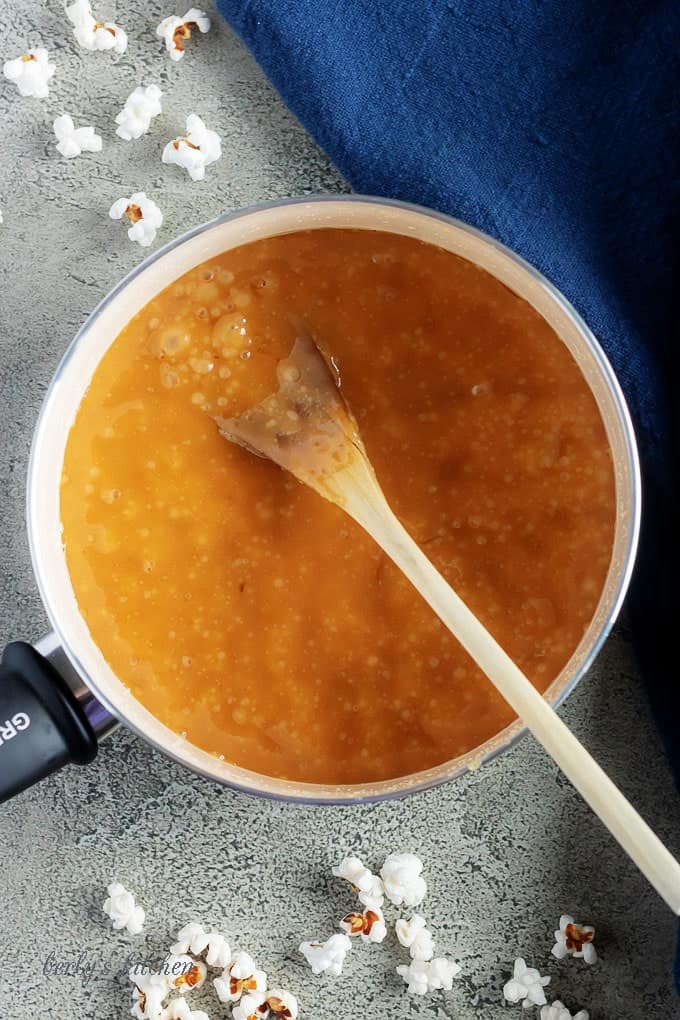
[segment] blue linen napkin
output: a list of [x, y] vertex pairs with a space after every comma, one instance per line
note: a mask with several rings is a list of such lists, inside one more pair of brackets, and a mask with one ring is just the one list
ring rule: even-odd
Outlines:
[[680, 730], [674, 710], [675, 669], [674, 611], [675, 484], [670, 413], [672, 325], [675, 321], [671, 272], [673, 249], [671, 213], [679, 198], [677, 161], [680, 7], [674, 0], [551, 0], [217, 0], [218, 7], [245, 41], [286, 102], [356, 190], [414, 201], [451, 213], [500, 239], [536, 266], [573, 302], [605, 348], [626, 394], [639, 438], [644, 478], [644, 511], [641, 550], [629, 602], [643, 675], [678, 781], [680, 777]]

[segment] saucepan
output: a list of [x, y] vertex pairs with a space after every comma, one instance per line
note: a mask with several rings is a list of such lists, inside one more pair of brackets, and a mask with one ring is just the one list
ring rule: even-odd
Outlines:
[[28, 473], [28, 533], [36, 579], [53, 632], [34, 646], [17, 640], [6, 648], [0, 669], [0, 800], [7, 798], [68, 763], [85, 764], [94, 758], [99, 742], [120, 722], [179, 763], [211, 780], [246, 792], [293, 801], [342, 803], [384, 799], [421, 791], [461, 775], [511, 746], [524, 732], [518, 720], [476, 749], [431, 769], [385, 781], [337, 786], [288, 781], [247, 770], [202, 750], [157, 720], [116, 676], [95, 643], [80, 612], [68, 573], [60, 526], [60, 481], [67, 437], [82, 398], [102, 356], [128, 321], [166, 286], [203, 261], [248, 242], [304, 229], [335, 228], [373, 229], [413, 237], [448, 250], [478, 265], [532, 305], [554, 330], [572, 354], [597, 402], [609, 441], [614, 465], [617, 509], [612, 557], [598, 606], [574, 653], [544, 694], [554, 706], [562, 701], [586, 672], [603, 644], [621, 608], [633, 567], [640, 520], [640, 479], [635, 439], [628, 410], [611, 366], [590, 330], [565, 298], [531, 266], [498, 242], [463, 223], [440, 213], [395, 201], [351, 195], [284, 200], [231, 213], [193, 229], [146, 259], [101, 301], [72, 342], [52, 380], [36, 427]]

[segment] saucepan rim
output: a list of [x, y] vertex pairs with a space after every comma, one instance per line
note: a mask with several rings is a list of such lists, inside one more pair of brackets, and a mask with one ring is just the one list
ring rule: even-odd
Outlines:
[[90, 676], [63, 631], [58, 610], [50, 600], [38, 547], [37, 522], [32, 509], [40, 495], [36, 464], [41, 438], [49, 417], [50, 403], [78, 346], [85, 342], [93, 326], [113, 301], [154, 264], [195, 237], [231, 221], [288, 206], [298, 206], [301, 216], [300, 229], [327, 227], [327, 222], [304, 222], [307, 206], [315, 210], [330, 203], [369, 203], [385, 210], [395, 209], [424, 216], [462, 232], [491, 247], [533, 280], [573, 324], [613, 404], [617, 426], [621, 432], [626, 490], [617, 492], [617, 514], [624, 512], [625, 540], [617, 571], [610, 589], [603, 622], [572, 674], [563, 679], [555, 691], [556, 679], [548, 690], [549, 701], [556, 707], [568, 696], [592, 664], [618, 616], [632, 573], [639, 535], [641, 504], [640, 471], [634, 430], [622, 391], [604, 352], [584, 321], [557, 288], [521, 257], [495, 239], [451, 216], [410, 203], [367, 195], [345, 194], [288, 198], [254, 205], [227, 213], [191, 229], [148, 256], [128, 274], [99, 302], [72, 340], [53, 377], [38, 418], [28, 468], [27, 505], [29, 543], [34, 570], [45, 609], [70, 661], [98, 700], [122, 722], [163, 753], [206, 778], [247, 793], [285, 801], [318, 804], [344, 804], [386, 800], [426, 790], [468, 772], [514, 745], [527, 732], [517, 720], [476, 749], [426, 772], [412, 774], [393, 781], [335, 786], [290, 782], [231, 766], [236, 775], [226, 778], [218, 773], [224, 763], [214, 756], [215, 769], [186, 760], [174, 739], [168, 747], [122, 713], [99, 683], [97, 677]]

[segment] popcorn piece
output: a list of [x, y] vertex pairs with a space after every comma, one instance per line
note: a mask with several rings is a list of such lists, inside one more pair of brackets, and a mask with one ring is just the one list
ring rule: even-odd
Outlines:
[[383, 915], [379, 909], [375, 910], [369, 908], [362, 913], [354, 912], [347, 914], [339, 924], [349, 936], [360, 936], [363, 942], [374, 942], [379, 943], [383, 941], [387, 933]]
[[294, 995], [286, 990], [278, 989], [274, 989], [267, 992], [265, 1001], [273, 1017], [280, 1018], [284, 1020], [296, 1020], [298, 1013], [298, 1004]]
[[218, 932], [207, 933], [200, 924], [192, 922], [180, 930], [177, 937], [178, 941], [171, 948], [171, 954], [185, 954], [189, 952], [195, 956], [203, 956], [208, 966], [223, 968], [227, 967], [231, 961], [231, 948], [223, 935]]
[[141, 906], [136, 905], [134, 896], [119, 882], [113, 882], [107, 888], [108, 897], [103, 904], [103, 911], [111, 918], [113, 929], [118, 930], [125, 928], [131, 934], [139, 934], [142, 930], [145, 918], [145, 912]]
[[401, 965], [396, 968], [397, 973], [401, 976], [408, 987], [407, 989], [410, 994], [423, 995], [438, 989], [451, 990], [453, 979], [460, 974], [461, 968], [454, 962], [441, 957], [429, 961], [414, 960], [408, 965]]
[[205, 956], [206, 963], [211, 967], [225, 968], [231, 962], [231, 949], [229, 944], [221, 933], [217, 932], [212, 932], [207, 934], [207, 943], [203, 952]]
[[190, 922], [181, 929], [177, 935], [177, 942], [171, 946], [170, 952], [177, 955], [201, 951], [194, 949], [194, 944], [200, 945], [200, 949], [204, 948], [204, 944], [203, 940], [205, 933], [203, 926], [196, 922]]
[[258, 969], [252, 957], [247, 952], [238, 952], [220, 977], [216, 978], [213, 982], [217, 995], [221, 1002], [236, 1002], [246, 993], [264, 993], [266, 989], [267, 979], [266, 973]]
[[333, 977], [341, 974], [344, 961], [347, 954], [351, 948], [351, 939], [345, 934], [335, 934], [324, 942], [303, 942], [299, 947], [300, 952], [304, 955], [314, 974], [316, 975], [326, 972]]
[[540, 1020], [589, 1020], [589, 1013], [585, 1010], [581, 1010], [572, 1016], [571, 1012], [564, 1005], [561, 1001], [555, 1000], [551, 1005], [547, 1005], [542, 1006], [540, 1014]]
[[241, 1000], [233, 1007], [232, 1014], [233, 1020], [266, 1020], [270, 1013], [269, 1007], [264, 999], [262, 994], [255, 994], [249, 993], [242, 996]]
[[146, 973], [138, 967], [133, 967], [128, 975], [133, 983], [133, 1005], [131, 1011], [132, 1016], [140, 1020], [163, 1020], [164, 1011], [163, 1002], [171, 990], [171, 986], [167, 975], [160, 973]]
[[513, 978], [506, 983], [503, 989], [503, 996], [508, 1003], [515, 1003], [522, 1001], [523, 1008], [529, 1008], [533, 1005], [543, 1006], [546, 1002], [544, 987], [550, 983], [550, 976], [542, 977], [536, 969], [527, 967], [526, 962], [521, 958], [517, 958], [514, 964]]
[[359, 890], [358, 895], [359, 900], [363, 905], [372, 909], [380, 909], [384, 901], [384, 887], [381, 879], [378, 875], [371, 874], [371, 881], [369, 886], [365, 889]]
[[561, 915], [559, 923], [559, 929], [554, 932], [555, 944], [551, 951], [554, 957], [560, 960], [570, 955], [576, 958], [583, 958], [586, 964], [594, 964], [598, 958], [593, 942], [595, 935], [595, 927], [576, 924], [570, 915]]
[[186, 135], [168, 142], [162, 154], [162, 161], [166, 164], [174, 164], [186, 169], [191, 179], [195, 181], [202, 180], [205, 175], [205, 167], [219, 159], [221, 155], [221, 142], [218, 134], [206, 128], [202, 119], [194, 114], [187, 116], [186, 127]]
[[10, 81], [15, 83], [20, 94], [25, 97], [32, 96], [39, 98], [46, 98], [49, 93], [48, 81], [54, 75], [55, 65], [49, 62], [47, 48], [38, 47], [15, 59], [7, 61], [3, 64], [3, 75]]
[[419, 858], [409, 853], [389, 855], [384, 864], [381, 873], [385, 893], [390, 901], [396, 906], [416, 907], [421, 903], [426, 894], [427, 888], [426, 883], [421, 874], [423, 866]]
[[397, 937], [401, 945], [409, 949], [412, 960], [430, 961], [434, 954], [434, 943], [432, 934], [428, 928], [425, 918], [415, 913], [410, 920], [402, 919], [397, 920], [395, 927]]
[[184, 998], [180, 998], [172, 1001], [163, 1015], [162, 1020], [210, 1020], [208, 1014], [201, 1010], [192, 1011]]
[[160, 988], [154, 988], [147, 990], [140, 989], [137, 985], [133, 990], [133, 1005], [130, 1011], [132, 1016], [140, 1020], [164, 1020], [164, 1010], [163, 1000], [165, 996]]
[[123, 108], [115, 119], [117, 125], [116, 134], [121, 138], [128, 141], [139, 138], [149, 130], [151, 124], [151, 120], [162, 112], [161, 103], [162, 92], [156, 85], [145, 87], [138, 87], [129, 95]]
[[63, 114], [54, 120], [53, 125], [54, 132], [57, 139], [57, 150], [66, 158], [71, 158], [81, 155], [83, 151], [98, 152], [102, 150], [102, 138], [96, 134], [93, 126], [75, 127], [73, 119], [68, 114]]
[[358, 892], [360, 901], [367, 907], [376, 908], [382, 907], [384, 899], [384, 890], [382, 880], [365, 867], [358, 857], [346, 857], [341, 861], [340, 865], [332, 869], [332, 875], [345, 879]]
[[74, 35], [79, 45], [89, 51], [112, 50], [118, 54], [124, 53], [127, 47], [127, 36], [125, 32], [113, 23], [103, 23], [96, 19], [92, 12], [89, 0], [76, 0], [73, 4], [66, 8], [66, 16], [73, 26]]
[[155, 239], [157, 232], [163, 221], [163, 214], [154, 201], [148, 198], [145, 192], [132, 194], [129, 198], [122, 198], [113, 203], [109, 211], [110, 218], [119, 220], [125, 215], [131, 224], [127, 232], [130, 240], [136, 241], [143, 247], [151, 245]]
[[201, 960], [197, 960], [187, 954], [175, 954], [171, 952], [165, 959], [162, 966], [162, 973], [167, 976], [172, 989], [178, 991], [183, 995], [187, 992], [201, 987], [206, 980], [207, 972], [207, 967]]
[[184, 55], [184, 42], [190, 38], [194, 29], [198, 29], [202, 33], [207, 33], [211, 26], [210, 18], [203, 11], [196, 9], [190, 9], [182, 18], [175, 16], [170, 16], [164, 19], [157, 27], [156, 34], [164, 40], [171, 59], [178, 62]]

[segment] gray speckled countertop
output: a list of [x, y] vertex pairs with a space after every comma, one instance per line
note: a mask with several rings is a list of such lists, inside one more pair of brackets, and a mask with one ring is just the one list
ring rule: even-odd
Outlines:
[[[223, 927], [301, 1000], [301, 1016], [313, 1020], [340, 1017], [498, 1020], [524, 1011], [503, 1005], [500, 989], [517, 954], [553, 976], [552, 988], [570, 1007], [589, 1006], [592, 1020], [668, 1020], [679, 1012], [670, 986], [675, 920], [531, 738], [474, 774], [411, 800], [374, 806], [317, 809], [248, 799], [193, 776], [121, 728], [105, 745], [92, 768], [68, 769], [0, 809], [0, 1020], [120, 1019], [128, 1015], [127, 960], [157, 957], [179, 926], [193, 917]], [[106, 215], [112, 200], [143, 188], [159, 199], [165, 213], [161, 242], [229, 208], [285, 195], [345, 189], [343, 182], [285, 109], [243, 48], [219, 21], [211, 35], [193, 40], [188, 58], [176, 65], [166, 59], [153, 34], [154, 26], [172, 8], [127, 0], [101, 7], [130, 32], [130, 48], [122, 59], [79, 51], [63, 23], [59, 0], [1, 0], [0, 62], [44, 41], [58, 65], [48, 100], [20, 99], [14, 87], [0, 78], [0, 203], [5, 221], [0, 228], [0, 509], [2, 552], [0, 638], [38, 638], [47, 626], [31, 571], [24, 524], [25, 477], [31, 434], [50, 376], [73, 334], [97, 301], [144, 255]], [[431, 892], [424, 906], [441, 952], [453, 954], [464, 969], [452, 992], [409, 1000], [393, 969], [404, 958], [393, 942], [352, 952], [341, 980], [313, 979], [295, 950], [300, 939], [332, 933], [336, 918], [353, 903], [328, 870], [350, 848], [376, 866], [390, 849], [413, 849], [424, 858]], [[680, 850], [679, 803], [647, 707], [625, 629], [620, 627], [562, 714], [676, 853]], [[194, 109], [223, 137], [224, 156], [200, 185], [159, 161], [162, 143], [183, 128], [183, 116]], [[148, 137], [132, 144], [114, 140], [112, 119], [133, 87], [156, 81], [166, 94], [163, 114]], [[597, 926], [601, 962], [594, 968], [550, 958], [551, 932], [564, 910]], [[116, 876], [135, 890], [149, 917], [142, 937], [112, 934], [100, 910], [105, 884]], [[65, 109], [104, 135], [104, 151], [68, 162], [56, 156], [50, 121]], [[211, 1019], [229, 1015], [223, 1007], [210, 1010]]]

